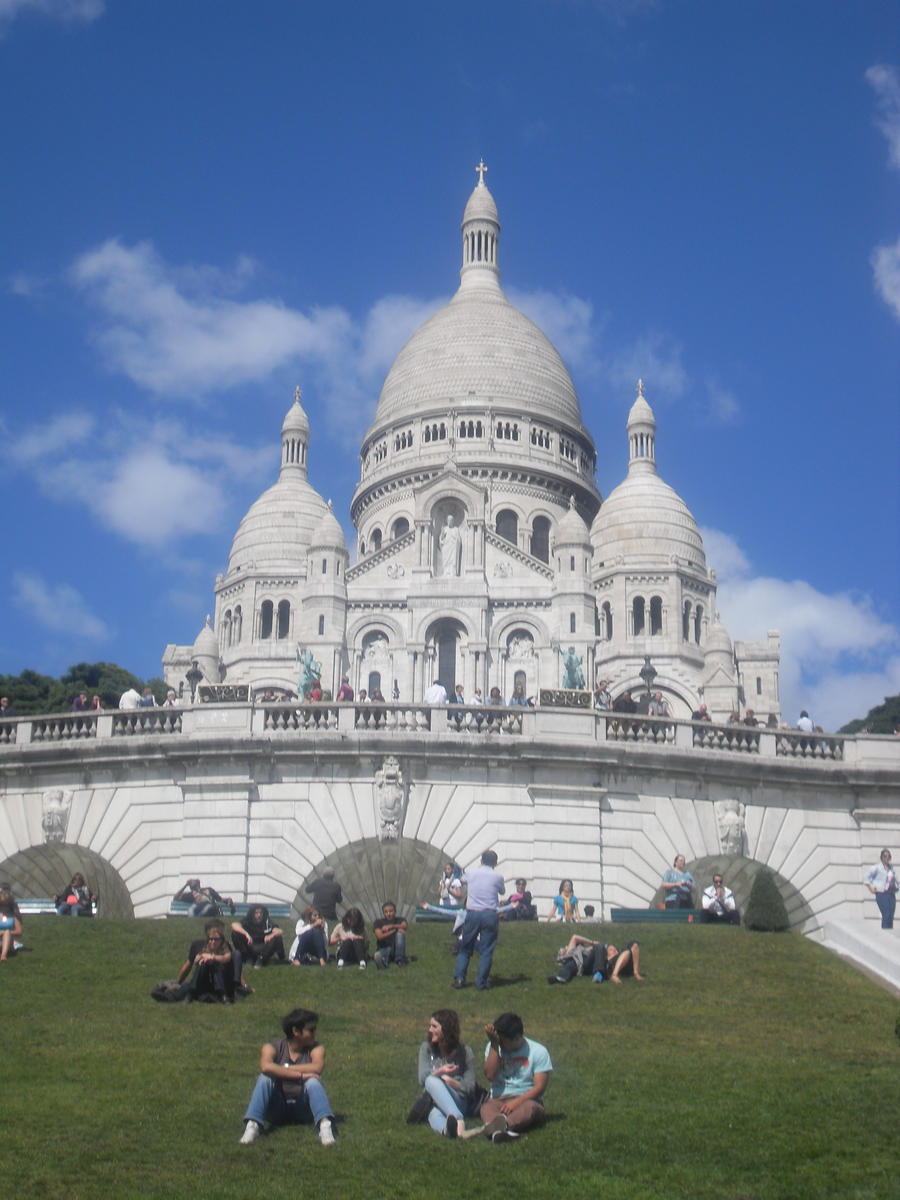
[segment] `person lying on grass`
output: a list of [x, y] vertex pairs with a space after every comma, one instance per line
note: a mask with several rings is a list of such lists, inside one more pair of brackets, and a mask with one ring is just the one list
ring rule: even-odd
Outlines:
[[490, 1085], [490, 1097], [483, 1102], [481, 1110], [482, 1125], [461, 1135], [467, 1138], [482, 1133], [496, 1143], [516, 1140], [524, 1130], [539, 1127], [547, 1121], [542, 1099], [553, 1068], [549, 1053], [543, 1045], [524, 1036], [523, 1022], [519, 1014], [504, 1012], [484, 1028], [488, 1038], [485, 1054], [484, 1070]]
[[595, 982], [611, 981], [620, 984], [622, 978], [631, 976], [638, 980], [644, 980], [639, 971], [640, 947], [636, 941], [631, 941], [620, 951], [615, 945], [602, 943], [576, 934], [571, 937], [569, 942], [558, 956], [556, 975], [548, 976], [548, 984], [567, 983], [578, 975], [591, 976]]
[[334, 1145], [333, 1114], [321, 1079], [325, 1065], [325, 1048], [316, 1041], [318, 1014], [303, 1008], [296, 1008], [286, 1015], [282, 1022], [283, 1036], [263, 1045], [260, 1058], [260, 1071], [244, 1118], [245, 1126], [240, 1143], [247, 1146], [258, 1139], [266, 1121], [273, 1125], [304, 1123], [317, 1125], [319, 1142], [324, 1146]]

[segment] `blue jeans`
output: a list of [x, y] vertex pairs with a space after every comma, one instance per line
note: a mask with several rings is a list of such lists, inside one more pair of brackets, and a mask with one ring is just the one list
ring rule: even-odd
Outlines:
[[892, 929], [896, 905], [896, 895], [892, 892], [877, 892], [876, 899], [882, 917], [881, 926], [884, 929]]
[[74, 917], [78, 917], [85, 913], [90, 913], [90, 909], [86, 906], [82, 906], [76, 903], [73, 904], [63, 903], [57, 906], [57, 914], [63, 916], [68, 915]]
[[328, 952], [322, 927], [317, 926], [305, 931], [299, 938], [295, 956], [295, 960], [300, 960], [303, 955], [312, 955], [319, 959], [327, 960]]
[[468, 1099], [448, 1086], [439, 1076], [429, 1075], [425, 1081], [424, 1089], [432, 1099], [434, 1106], [429, 1113], [428, 1122], [436, 1132], [443, 1133], [448, 1115], [452, 1115], [461, 1120], [470, 1113], [470, 1103]]
[[386, 967], [392, 961], [406, 958], [406, 936], [404, 932], [398, 930], [389, 941], [380, 943], [376, 951], [376, 957], [380, 957]]
[[497, 937], [499, 920], [496, 912], [488, 910], [467, 911], [462, 931], [460, 946], [453, 978], [461, 982], [465, 981], [469, 961], [474, 950], [476, 941], [480, 934], [479, 951], [479, 961], [476, 982], [476, 986], [480, 989], [486, 987]]
[[267, 1120], [273, 1124], [306, 1123], [314, 1122], [317, 1126], [322, 1119], [333, 1115], [322, 1082], [315, 1078], [307, 1078], [304, 1082], [303, 1093], [294, 1101], [286, 1100], [277, 1081], [261, 1073], [257, 1079], [244, 1119], [257, 1121], [261, 1126]]

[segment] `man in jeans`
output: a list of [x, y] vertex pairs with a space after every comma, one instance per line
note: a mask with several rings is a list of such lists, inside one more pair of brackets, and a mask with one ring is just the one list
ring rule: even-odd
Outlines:
[[480, 991], [487, 988], [494, 948], [497, 941], [499, 896], [505, 893], [505, 883], [503, 877], [496, 871], [497, 855], [493, 850], [487, 850], [482, 854], [480, 867], [462, 876], [460, 882], [466, 884], [468, 888], [465, 919], [454, 973], [453, 988], [464, 987], [469, 962], [477, 943], [479, 958], [476, 986]]

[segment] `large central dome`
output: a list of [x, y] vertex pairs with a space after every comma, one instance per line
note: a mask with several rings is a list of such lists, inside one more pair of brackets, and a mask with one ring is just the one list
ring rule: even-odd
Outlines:
[[441, 409], [510, 408], [525, 416], [557, 422], [586, 435], [573, 382], [558, 352], [538, 326], [510, 303], [500, 287], [497, 254], [500, 226], [494, 199], [484, 183], [483, 172], [467, 203], [462, 222], [463, 258], [460, 287], [451, 302], [419, 328], [400, 351], [383, 385], [370, 435], [388, 425]]

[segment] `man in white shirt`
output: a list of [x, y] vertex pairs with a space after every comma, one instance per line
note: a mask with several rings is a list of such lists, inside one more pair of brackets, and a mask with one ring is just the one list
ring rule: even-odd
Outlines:
[[481, 857], [481, 866], [463, 875], [459, 883], [467, 884], [466, 912], [454, 974], [453, 987], [458, 989], [464, 987], [469, 961], [477, 945], [479, 959], [476, 983], [477, 990], [485, 990], [489, 985], [488, 979], [499, 926], [499, 896], [505, 893], [505, 883], [503, 877], [496, 871], [497, 855], [493, 850], [486, 850]]
[[714, 923], [718, 922], [738, 925], [740, 920], [732, 890], [723, 885], [723, 879], [720, 873], [715, 873], [713, 883], [702, 892], [702, 921], [706, 923]]
[[141, 697], [137, 690], [131, 687], [122, 694], [119, 701], [119, 709], [125, 711], [132, 711], [137, 709], [140, 705]]
[[425, 692], [423, 697], [424, 703], [434, 705], [447, 703], [447, 691], [439, 680], [435, 680]]

